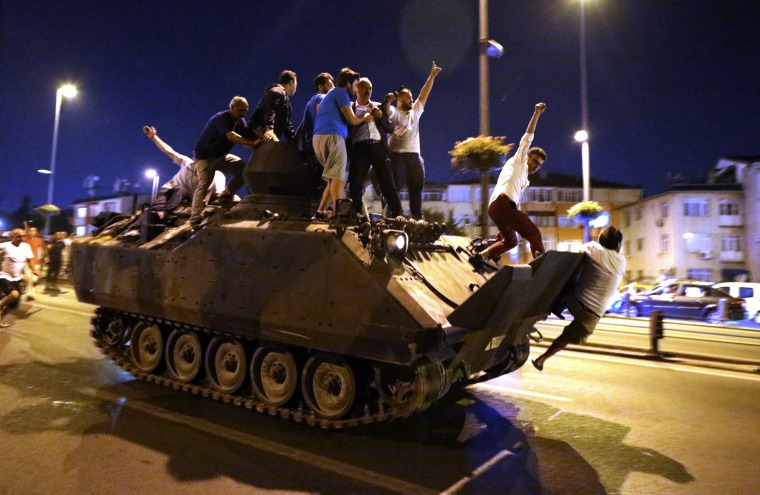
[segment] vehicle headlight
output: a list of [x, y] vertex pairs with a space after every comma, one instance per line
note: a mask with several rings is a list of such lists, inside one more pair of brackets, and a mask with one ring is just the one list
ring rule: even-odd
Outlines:
[[382, 230], [374, 235], [372, 239], [372, 250], [376, 256], [384, 256], [389, 255], [402, 260], [406, 254], [408, 246], [408, 237], [406, 233], [402, 231], [392, 230]]

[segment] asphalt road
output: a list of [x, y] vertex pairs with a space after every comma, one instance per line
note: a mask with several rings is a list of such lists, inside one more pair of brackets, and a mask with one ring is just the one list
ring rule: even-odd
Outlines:
[[478, 494], [757, 494], [756, 458], [760, 441], [754, 433], [760, 412], [760, 376], [753, 373], [569, 351], [550, 359], [541, 373], [529, 365], [512, 374], [453, 394], [436, 407], [408, 420], [338, 432], [322, 431], [134, 380], [104, 359], [92, 345], [88, 333], [91, 307], [73, 302], [68, 294], [42, 298], [8, 318], [17, 321], [0, 335], [0, 494], [212, 494], [216, 493], [401, 494], [469, 493]]

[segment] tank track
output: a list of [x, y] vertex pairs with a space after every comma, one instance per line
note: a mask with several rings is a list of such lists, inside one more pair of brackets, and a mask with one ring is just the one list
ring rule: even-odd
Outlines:
[[126, 318], [165, 325], [175, 329], [192, 329], [197, 332], [202, 332], [209, 336], [222, 336], [240, 339], [240, 337], [222, 332], [214, 331], [173, 321], [99, 307], [91, 321], [93, 328], [91, 332], [96, 347], [115, 364], [138, 379], [229, 404], [314, 427], [332, 430], [343, 430], [349, 428], [407, 418], [415, 412], [415, 407], [394, 408], [378, 403], [373, 413], [369, 402], [357, 408], [362, 410], [361, 414], [344, 419], [332, 420], [320, 417], [303, 405], [297, 408], [287, 407], [275, 407], [262, 401], [255, 396], [221, 392], [205, 384], [180, 382], [167, 375], [147, 373], [138, 370], [130, 361], [124, 345], [128, 339], [122, 337], [120, 342], [109, 342], [109, 324], [116, 318]]

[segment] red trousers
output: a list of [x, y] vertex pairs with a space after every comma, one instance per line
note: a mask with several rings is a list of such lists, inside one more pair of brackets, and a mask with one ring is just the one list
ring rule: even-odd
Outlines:
[[499, 233], [496, 238], [497, 242], [489, 248], [490, 256], [497, 258], [514, 247], [518, 244], [516, 233], [529, 242], [531, 252], [534, 258], [544, 254], [545, 250], [543, 245], [540, 231], [527, 215], [520, 211], [512, 200], [503, 194], [489, 205], [488, 212], [490, 217], [499, 229]]

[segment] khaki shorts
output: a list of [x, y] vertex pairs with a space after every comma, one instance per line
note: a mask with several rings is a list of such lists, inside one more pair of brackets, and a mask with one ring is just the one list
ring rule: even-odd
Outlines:
[[577, 299], [572, 291], [566, 296], [566, 305], [569, 311], [574, 317], [573, 321], [565, 327], [562, 333], [567, 337], [570, 343], [577, 344], [584, 343], [588, 337], [592, 334], [598, 323], [600, 318], [586, 310]]
[[324, 168], [322, 176], [325, 180], [337, 179], [346, 182], [346, 165], [348, 161], [345, 140], [339, 135], [331, 134], [329, 135], [317, 135], [313, 136], [312, 144], [317, 158]]

